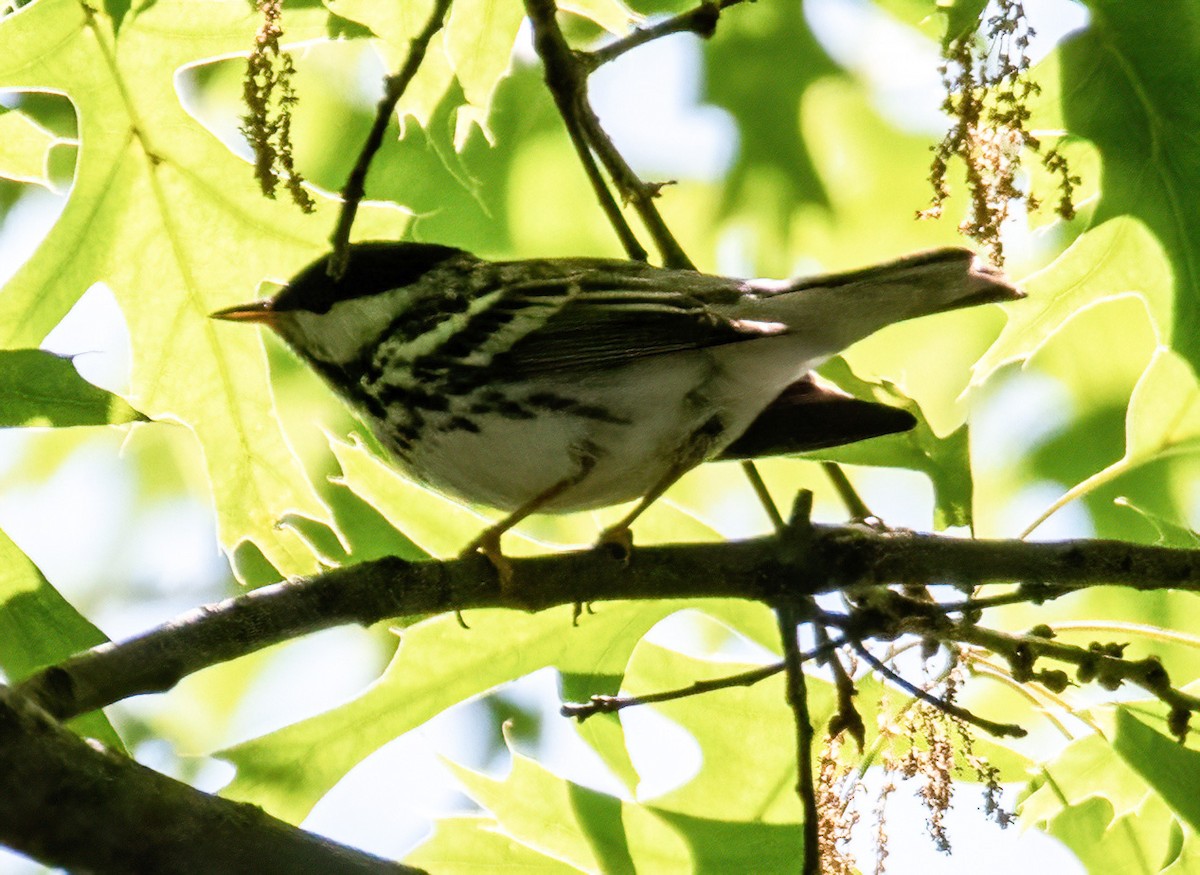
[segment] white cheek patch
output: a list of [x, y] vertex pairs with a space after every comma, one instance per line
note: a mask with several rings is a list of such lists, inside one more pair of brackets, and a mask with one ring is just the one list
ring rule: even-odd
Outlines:
[[298, 348], [315, 358], [328, 363], [341, 364], [356, 359], [364, 347], [373, 342], [391, 323], [397, 312], [396, 297], [405, 294], [404, 290], [396, 290], [390, 294], [366, 296], [335, 303], [327, 313], [316, 314], [301, 310], [286, 312], [287, 324], [281, 324], [282, 334]]

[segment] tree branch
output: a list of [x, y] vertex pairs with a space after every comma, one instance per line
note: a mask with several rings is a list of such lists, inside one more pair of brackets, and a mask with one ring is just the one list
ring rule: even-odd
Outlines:
[[865, 522], [871, 520], [878, 520], [856, 490], [841, 466], [837, 462], [823, 461], [821, 465], [823, 470], [838, 493], [839, 497], [850, 513], [852, 519], [859, 522]]
[[614, 60], [629, 51], [659, 38], [678, 33], [691, 32], [704, 39], [710, 38], [714, 34], [721, 10], [745, 1], [741, 0], [720, 0], [716, 2], [707, 0], [696, 7], [653, 25], [636, 29], [627, 36], [617, 39], [598, 49], [581, 54], [581, 59], [590, 72]]
[[852, 644], [860, 656], [878, 672], [914, 697], [955, 718], [978, 727], [997, 737], [1024, 737], [1028, 732], [1016, 724], [1001, 723], [981, 717], [947, 700], [938, 698], [904, 678], [871, 653], [861, 642], [856, 641]]
[[591, 155], [595, 154], [605, 167], [624, 200], [632, 204], [655, 243], [665, 266], [695, 270], [693, 264], [671, 233], [653, 203], [661, 186], [642, 182], [620, 154], [602, 128], [587, 96], [587, 75], [589, 71], [584, 56], [573, 51], [563, 35], [556, 19], [557, 7], [554, 0], [525, 0], [526, 9], [533, 28], [535, 48], [545, 67], [545, 78], [603, 208], [630, 257], [635, 260], [645, 260], [645, 252], [636, 240], [595, 168]]
[[418, 873], [422, 871], [379, 858], [300, 830], [249, 804], [234, 802], [203, 793], [77, 736], [11, 689], [0, 685], [0, 843], [49, 865], [94, 873], [156, 872], [161, 873], [231, 872], [348, 873]]
[[813, 768], [813, 753], [814, 733], [809, 712], [802, 654], [799, 649], [797, 634], [801, 616], [795, 607], [785, 604], [776, 609], [786, 672], [786, 700], [794, 716], [796, 740], [796, 752], [798, 771], [795, 789], [804, 809], [803, 824], [804, 841], [802, 875], [820, 875], [821, 867], [819, 833], [819, 815]]
[[371, 164], [383, 141], [389, 122], [398, 102], [419, 69], [431, 40], [443, 26], [452, 0], [435, 0], [433, 9], [423, 30], [410, 41], [410, 49], [403, 65], [397, 73], [385, 78], [385, 92], [377, 107], [376, 116], [356, 162], [342, 191], [343, 201], [337, 224], [330, 238], [332, 254], [328, 262], [328, 274], [337, 279], [345, 272], [351, 229], [359, 205], [365, 194], [365, 182]]
[[[615, 713], [625, 708], [692, 697], [719, 690], [742, 686], [751, 686], [777, 674], [786, 668], [783, 662], [766, 665], [734, 675], [694, 682], [686, 687], [646, 694], [622, 697], [605, 695], [592, 695], [587, 703], [566, 702], [560, 708], [561, 716], [573, 718], [581, 723], [597, 713]], [[811, 659], [816, 653], [802, 655], [802, 659]]]
[[[1016, 540], [967, 540], [927, 534], [876, 532], [853, 526], [812, 525], [801, 540], [792, 527], [783, 536], [725, 543], [638, 547], [629, 568], [598, 550], [513, 559], [514, 581], [510, 590], [501, 590], [489, 561], [479, 555], [451, 561], [408, 562], [392, 556], [269, 587], [198, 609], [125, 642], [106, 644], [35, 673], [16, 687], [58, 719], [66, 719], [141, 693], [166, 691], [190, 673], [317, 630], [353, 623], [366, 625], [399, 616], [501, 606], [536, 611], [559, 605], [619, 599], [704, 598], [747, 598], [773, 605], [795, 603], [817, 593], [901, 583], [975, 585], [994, 582], [1039, 581], [1064, 591], [1112, 583], [1141, 590], [1174, 589], [1200, 592], [1200, 551], [1103, 541], [1027, 542]], [[1037, 602], [1043, 585], [1029, 586], [1029, 600]]]
[[635, 261], [645, 261], [648, 255], [626, 220], [603, 178], [592, 154], [588, 132], [583, 122], [584, 116], [591, 116], [596, 128], [600, 126], [587, 100], [586, 70], [567, 44], [555, 18], [557, 9], [552, 0], [527, 0], [526, 7], [533, 28], [535, 49], [543, 63], [546, 84], [554, 99], [570, 138], [603, 212], [617, 235], [628, 257]]
[[1187, 725], [1187, 715], [1200, 711], [1200, 697], [1182, 691], [1172, 686], [1168, 672], [1157, 658], [1129, 659], [1122, 657], [1124, 645], [1102, 645], [1095, 643], [1087, 647], [1061, 643], [1038, 634], [1018, 635], [984, 628], [974, 624], [960, 623], [947, 633], [932, 633], [937, 637], [952, 637], [955, 641], [982, 647], [1007, 659], [1018, 683], [1032, 680], [1045, 682], [1045, 672], [1034, 672], [1036, 659], [1046, 658], [1076, 666], [1081, 682], [1094, 681], [1104, 688], [1113, 691], [1126, 681], [1139, 686], [1171, 708], [1174, 728], [1182, 721], [1183, 730], [1174, 731], [1177, 736], [1182, 736]]

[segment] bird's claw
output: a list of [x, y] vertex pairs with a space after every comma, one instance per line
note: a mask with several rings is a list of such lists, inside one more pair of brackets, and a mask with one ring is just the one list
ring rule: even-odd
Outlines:
[[850, 520], [850, 525], [859, 527], [875, 534], [887, 534], [904, 532], [904, 529], [894, 528], [890, 526], [881, 518], [873, 514], [865, 517], [856, 517]]
[[595, 545], [596, 549], [603, 549], [624, 565], [628, 565], [631, 559], [633, 550], [633, 538], [631, 530], [627, 525], [618, 525], [603, 532]]
[[500, 533], [489, 529], [481, 534], [467, 545], [460, 554], [458, 558], [465, 558], [475, 553], [482, 554], [496, 570], [502, 594], [510, 594], [513, 590], [513, 582], [514, 570], [511, 560], [502, 553], [500, 539]]

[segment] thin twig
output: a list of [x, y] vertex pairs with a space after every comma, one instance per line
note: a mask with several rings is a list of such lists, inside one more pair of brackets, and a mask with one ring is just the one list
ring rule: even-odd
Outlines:
[[[865, 741], [865, 728], [862, 719], [853, 703], [853, 698], [856, 693], [855, 685], [839, 659], [836, 650], [846, 639], [839, 639], [837, 644], [832, 643], [826, 627], [820, 623], [813, 623], [813, 629], [817, 644], [816, 653], [825, 652], [825, 657], [822, 662], [829, 665], [834, 675], [838, 696], [839, 707], [829, 726], [830, 735], [835, 736], [843, 731], [848, 732], [855, 740], [861, 752]], [[777, 534], [783, 533], [789, 528], [774, 502], [760, 473], [752, 460], [745, 460], [742, 464], [743, 470], [772, 522]], [[809, 597], [805, 601], [813, 617], [823, 614], [814, 598]], [[811, 524], [807, 511], [802, 511], [800, 517], [806, 526]]]
[[[622, 697], [601, 695], [592, 696], [587, 703], [564, 703], [560, 708], [561, 716], [574, 718], [580, 722], [597, 713], [614, 713], [629, 707], [675, 700], [730, 688], [751, 686], [785, 670], [785, 662], [778, 662], [724, 677], [694, 682], [689, 686], [661, 692]], [[801, 661], [806, 662], [824, 657], [837, 648], [846, 643], [843, 637], [818, 646], [801, 654]]]
[[989, 597], [973, 597], [957, 602], [943, 602], [938, 605], [946, 614], [957, 613], [967, 614], [1007, 605], [1027, 603], [1040, 604], [1069, 594], [1075, 590], [1069, 587], [1055, 587], [1046, 585], [1038, 586], [1036, 594], [1031, 592], [1029, 587], [1022, 585], [1015, 588], [1011, 592]]
[[951, 635], [957, 642], [975, 645], [1007, 658], [1018, 680], [1022, 679], [1016, 670], [1019, 665], [1031, 672], [1037, 659], [1048, 658], [1074, 665], [1086, 671], [1107, 689], [1114, 690], [1124, 682], [1130, 682], [1147, 691], [1172, 708], [1200, 713], [1200, 696], [1192, 695], [1172, 686], [1167, 672], [1157, 658], [1129, 659], [1097, 646], [1082, 647], [1064, 643], [1039, 635], [1018, 635], [985, 628], [974, 624], [960, 623], [937, 635]]
[[803, 875], [820, 875], [819, 814], [817, 808], [816, 785], [813, 772], [813, 752], [814, 734], [809, 713], [802, 655], [799, 649], [797, 634], [800, 617], [796, 607], [781, 604], [776, 609], [784, 656], [787, 682], [787, 700], [795, 718], [798, 776], [796, 791], [804, 809]]
[[[860, 752], [865, 748], [866, 728], [861, 716], [854, 704], [854, 697], [858, 694], [853, 680], [842, 663], [836, 648], [832, 644], [827, 628], [819, 622], [813, 623], [814, 634], [819, 648], [828, 648], [828, 657], [824, 662], [829, 666], [833, 674], [838, 697], [838, 710], [831, 719], [829, 727], [829, 736], [835, 736], [844, 730], [854, 739]], [[838, 641], [844, 644], [845, 638]]]
[[841, 466], [833, 462], [826, 461], [821, 463], [823, 469], [831, 481], [839, 496], [854, 520], [862, 522], [878, 519], [871, 511], [857, 492], [847, 476]]
[[852, 640], [851, 645], [870, 665], [887, 678], [913, 696], [953, 717], [976, 726], [997, 737], [1023, 737], [1027, 735], [1027, 731], [1018, 725], [995, 722], [978, 716], [961, 707], [937, 697], [915, 685], [890, 668], [870, 652], [861, 641]]
[[350, 234], [359, 204], [365, 195], [365, 181], [373, 159], [382, 145], [385, 133], [397, 104], [419, 69], [431, 40], [443, 27], [452, 0], [435, 0], [434, 7], [423, 30], [411, 40], [408, 55], [399, 71], [385, 79], [385, 91], [377, 107], [375, 120], [342, 192], [343, 201], [337, 224], [330, 238], [332, 252], [327, 268], [329, 275], [338, 280], [346, 269]]
[[676, 33], [690, 32], [706, 39], [713, 36], [721, 10], [745, 1], [741, 0], [722, 0], [711, 2], [705, 1], [696, 7], [653, 25], [636, 29], [631, 33], [590, 52], [581, 53], [581, 58], [590, 70], [594, 70], [631, 50], [654, 40]]
[[1073, 707], [1064, 698], [1040, 685], [1022, 684], [1013, 679], [1010, 668], [991, 662], [968, 648], [964, 648], [964, 659], [972, 676], [988, 679], [1005, 687], [1024, 699], [1061, 734], [1066, 741], [1073, 741], [1077, 737], [1052, 710], [1053, 707], [1085, 724], [1099, 737], [1104, 737], [1103, 729], [1096, 721], [1091, 719], [1086, 710]]
[[[534, 46], [545, 67], [545, 78], [582, 161], [587, 169], [590, 157], [584, 157], [584, 152], [594, 153], [604, 166], [623, 199], [632, 205], [654, 241], [664, 265], [671, 268], [695, 270], [695, 266], [671, 233], [653, 203], [661, 185], [642, 182], [618, 151], [600, 124], [587, 96], [587, 65], [569, 46], [558, 25], [555, 0], [524, 0], [534, 33]], [[645, 253], [638, 259], [634, 253], [639, 247], [623, 218], [617, 219], [619, 213], [606, 190], [601, 194], [592, 170], [589, 174], [605, 212], [631, 258], [644, 261]]]
[[560, 714], [565, 717], [571, 717], [581, 722], [598, 713], [614, 713], [629, 707], [674, 700], [740, 686], [751, 686], [784, 670], [784, 662], [764, 666], [734, 675], [705, 681], [697, 681], [686, 687], [662, 692], [623, 697], [599, 695], [592, 696], [587, 703], [564, 703], [560, 708]]
[[741, 464], [744, 472], [771, 522], [774, 529], [777, 534], [784, 532], [787, 528], [787, 524], [771, 496], [763, 478], [753, 460], [743, 460]]

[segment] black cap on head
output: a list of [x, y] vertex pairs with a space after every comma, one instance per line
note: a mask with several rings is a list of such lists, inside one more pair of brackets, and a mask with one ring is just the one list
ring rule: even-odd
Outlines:
[[301, 270], [275, 298], [272, 309], [276, 311], [303, 310], [315, 313], [326, 313], [337, 302], [372, 295], [411, 284], [435, 266], [452, 257], [465, 254], [465, 250], [437, 244], [387, 241], [371, 241], [352, 244], [349, 250], [346, 271], [336, 283], [327, 273], [328, 253]]

